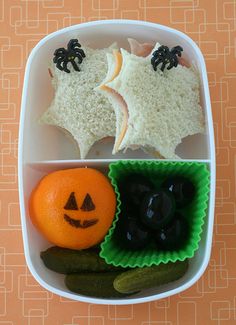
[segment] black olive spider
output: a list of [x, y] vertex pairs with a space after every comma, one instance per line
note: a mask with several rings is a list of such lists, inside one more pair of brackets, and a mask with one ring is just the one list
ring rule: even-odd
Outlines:
[[184, 49], [180, 46], [177, 46], [173, 47], [170, 51], [169, 48], [166, 46], [162, 45], [155, 51], [153, 53], [151, 61], [152, 66], [155, 71], [157, 70], [157, 66], [162, 63], [160, 70], [163, 72], [166, 66], [167, 65], [168, 65], [167, 70], [169, 70], [174, 67], [177, 67], [178, 63], [178, 58], [177, 56], [181, 57], [181, 53], [183, 50]]
[[[83, 50], [81, 49], [81, 45], [79, 44], [77, 39], [72, 39], [68, 42], [67, 47], [67, 49], [63, 48], [60, 48], [56, 50], [55, 49], [53, 61], [58, 69], [65, 72], [70, 73], [70, 71], [67, 67], [67, 66], [70, 61], [75, 71], [80, 71], [78, 64], [81, 64], [86, 55], [85, 54]], [[74, 60], [77, 58], [78, 63]]]

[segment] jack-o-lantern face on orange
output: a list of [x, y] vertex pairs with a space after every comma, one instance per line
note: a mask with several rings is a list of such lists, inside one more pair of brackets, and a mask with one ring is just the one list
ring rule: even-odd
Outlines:
[[114, 218], [116, 207], [116, 199], [114, 191], [108, 179], [100, 172], [94, 169], [88, 168], [74, 168], [76, 169], [61, 170], [49, 174], [42, 179], [31, 195], [29, 209], [31, 220], [44, 236], [48, 240], [58, 246], [75, 249], [85, 249], [94, 246], [103, 240]]
[[[94, 225], [98, 222], [98, 218], [89, 219], [85, 219], [81, 220], [82, 219], [75, 219], [66, 213], [64, 215], [65, 222], [66, 220], [72, 227], [81, 228], [86, 228], [90, 227]], [[81, 207], [80, 208], [83, 212], [87, 212], [94, 211], [96, 208], [92, 200], [91, 196], [87, 193], [85, 197]], [[74, 191], [73, 193], [72, 191], [65, 206], [64, 207], [65, 210], [72, 211], [77, 211], [79, 210]]]

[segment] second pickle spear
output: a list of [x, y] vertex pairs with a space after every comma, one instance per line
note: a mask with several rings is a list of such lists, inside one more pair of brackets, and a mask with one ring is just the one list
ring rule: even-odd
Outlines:
[[113, 282], [114, 280], [120, 272], [103, 272], [98, 273], [92, 272], [85, 272], [87, 273], [71, 274], [66, 275], [65, 280], [65, 284], [67, 288], [71, 291], [82, 295], [103, 298], [119, 298], [127, 296], [127, 294], [123, 294], [115, 290], [113, 286]]
[[124, 272], [116, 277], [113, 284], [115, 289], [121, 293], [133, 293], [141, 290], [150, 288], [171, 282], [176, 280], [183, 276], [186, 272], [188, 267], [188, 261], [186, 260], [182, 262], [178, 261], [174, 263], [169, 263], [165, 264], [163, 263], [157, 266], [146, 267], [142, 268], [138, 268]]

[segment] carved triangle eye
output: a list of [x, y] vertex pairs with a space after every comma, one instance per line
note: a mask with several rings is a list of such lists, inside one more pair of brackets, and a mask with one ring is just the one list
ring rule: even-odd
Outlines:
[[71, 192], [71, 193], [65, 206], [64, 207], [65, 210], [78, 210], [78, 208], [74, 192]]
[[90, 195], [87, 193], [83, 202], [82, 207], [81, 205], [81, 210], [86, 211], [90, 211], [95, 210], [95, 206]]

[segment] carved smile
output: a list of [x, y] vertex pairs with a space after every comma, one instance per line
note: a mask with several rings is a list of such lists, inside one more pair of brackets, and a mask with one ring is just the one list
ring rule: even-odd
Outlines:
[[98, 222], [98, 219], [93, 219], [83, 220], [82, 224], [81, 221], [82, 220], [77, 220], [70, 217], [66, 214], [64, 214], [64, 217], [65, 221], [66, 221], [72, 226], [76, 228], [86, 228], [90, 227], [94, 225]]

